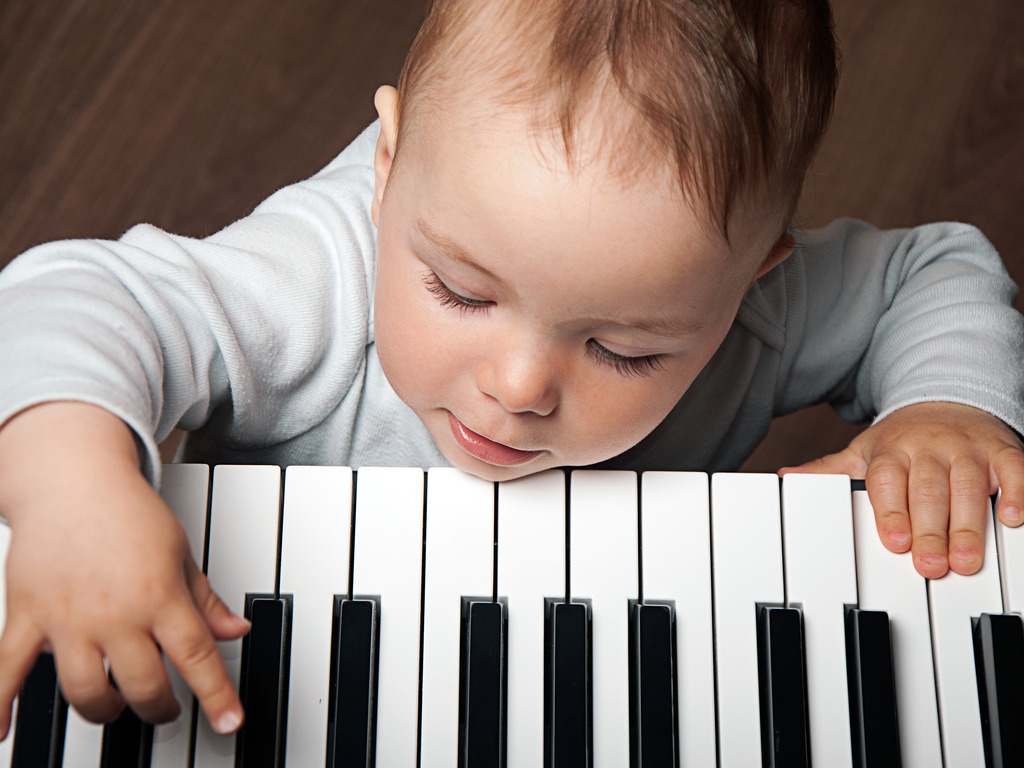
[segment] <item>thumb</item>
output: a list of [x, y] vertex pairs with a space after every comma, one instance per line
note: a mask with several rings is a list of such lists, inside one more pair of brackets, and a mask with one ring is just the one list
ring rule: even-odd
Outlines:
[[207, 578], [189, 557], [186, 567], [186, 575], [190, 590], [203, 618], [215, 639], [219, 641], [239, 639], [249, 631], [251, 624], [248, 620], [232, 612], [228, 607], [212, 589]]
[[867, 468], [867, 464], [859, 453], [848, 447], [842, 451], [821, 457], [797, 466], [781, 468], [778, 472], [780, 476], [788, 473], [825, 474], [843, 474], [858, 478], [863, 478]]

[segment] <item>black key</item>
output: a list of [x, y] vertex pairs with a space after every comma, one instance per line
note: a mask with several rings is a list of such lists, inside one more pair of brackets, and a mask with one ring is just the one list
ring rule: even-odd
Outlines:
[[854, 766], [858, 768], [898, 768], [901, 763], [889, 617], [885, 611], [869, 611], [848, 607], [846, 615], [847, 661]]
[[762, 728], [762, 752], [766, 766], [790, 768], [810, 765], [804, 657], [801, 614], [796, 608], [758, 606], [758, 638]]
[[1024, 646], [1024, 626], [1018, 614], [983, 614], [974, 621], [974, 633], [977, 674], [988, 768], [999, 768], [1024, 765]]
[[629, 640], [630, 666], [631, 764], [634, 768], [668, 767], [673, 768], [678, 765], [675, 644], [674, 611], [670, 605], [642, 604], [630, 600], [630, 635]]
[[48, 768], [62, 763], [68, 705], [59, 692], [53, 655], [41, 654], [27, 677], [19, 694], [13, 738], [11, 768]]
[[506, 613], [504, 604], [483, 599], [463, 598], [463, 630], [460, 656], [461, 660], [459, 743], [459, 767], [464, 768], [498, 767], [505, 765], [506, 659]]
[[130, 708], [126, 707], [116, 720], [104, 726], [103, 731], [100, 768], [149, 768], [151, 761], [153, 726], [142, 721]]
[[546, 645], [545, 680], [545, 765], [549, 768], [572, 768], [593, 766], [592, 716], [592, 696], [591, 615], [589, 603], [583, 602], [566, 603], [562, 601], [547, 599], [546, 605], [545, 640]]
[[328, 716], [327, 766], [373, 766], [375, 757], [375, 734], [379, 636], [379, 598], [345, 599], [339, 596], [335, 598], [335, 622], [332, 647], [331, 676], [331, 687]]
[[243, 641], [239, 692], [246, 715], [245, 723], [236, 738], [236, 767], [241, 768], [276, 768], [284, 764], [290, 648], [290, 634], [291, 596], [247, 595], [245, 615], [253, 625]]

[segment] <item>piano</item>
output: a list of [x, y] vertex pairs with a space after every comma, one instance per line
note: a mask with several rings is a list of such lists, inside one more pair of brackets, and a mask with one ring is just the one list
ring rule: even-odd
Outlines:
[[[864, 486], [843, 476], [584, 471], [552, 471], [496, 485], [451, 469], [300, 467], [167, 465], [161, 494], [184, 525], [196, 558], [227, 605], [254, 620], [249, 638], [220, 645], [247, 707], [247, 723], [236, 737], [215, 736], [172, 668], [171, 675], [184, 713], [170, 725], [143, 726], [128, 713], [107, 727], [88, 724], [61, 702], [50, 659], [42, 656], [16, 704], [14, 734], [0, 745], [0, 766], [132, 766], [213, 768], [217, 766], [584, 766], [884, 766], [965, 768], [1023, 765], [1024, 665], [1024, 529], [1008, 529], [988, 518], [985, 565], [977, 575], [927, 581], [915, 573], [909, 555], [892, 555], [880, 545]], [[5, 553], [10, 532], [0, 525], [0, 549]]]

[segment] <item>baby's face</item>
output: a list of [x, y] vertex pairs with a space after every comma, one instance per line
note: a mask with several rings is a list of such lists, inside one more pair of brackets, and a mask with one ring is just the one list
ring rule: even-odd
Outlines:
[[554, 144], [541, 156], [536, 142], [516, 120], [482, 129], [478, 121], [445, 120], [435, 133], [404, 143], [396, 173], [386, 181], [379, 210], [375, 318], [376, 346], [385, 374], [399, 396], [415, 411], [451, 464], [492, 481], [510, 479], [552, 467], [586, 465], [613, 457], [642, 440], [669, 412], [722, 342], [761, 261], [732, 254], [722, 239], [709, 236], [679, 196], [667, 167], [631, 180], [584, 165], [580, 173], [570, 172]]

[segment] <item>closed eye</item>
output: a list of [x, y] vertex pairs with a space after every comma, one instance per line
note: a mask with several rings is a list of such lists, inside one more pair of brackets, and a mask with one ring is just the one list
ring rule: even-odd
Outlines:
[[490, 306], [492, 302], [465, 297], [455, 292], [448, 287], [433, 270], [428, 270], [422, 274], [422, 280], [428, 291], [437, 298], [442, 307], [455, 309], [465, 312], [484, 310]]
[[657, 354], [630, 357], [618, 354], [608, 349], [594, 339], [588, 339], [587, 344], [587, 351], [595, 360], [601, 364], [610, 366], [618, 373], [625, 376], [649, 376], [656, 371], [663, 369], [662, 356]]

